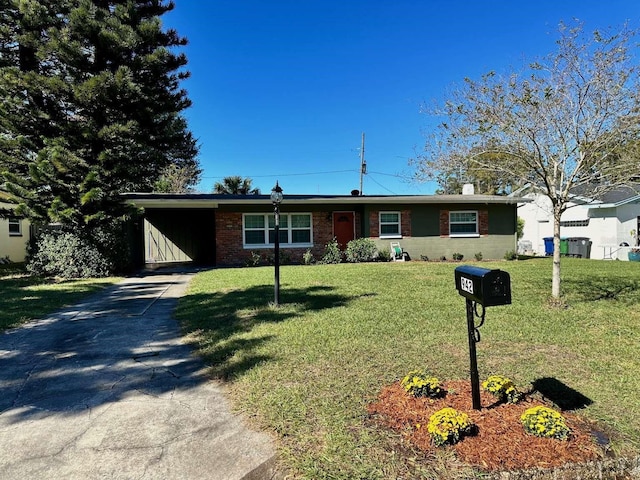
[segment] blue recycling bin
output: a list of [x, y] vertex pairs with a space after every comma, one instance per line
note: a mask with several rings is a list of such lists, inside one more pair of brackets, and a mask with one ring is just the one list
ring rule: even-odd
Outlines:
[[545, 248], [545, 255], [548, 256], [553, 255], [554, 249], [553, 241], [553, 237], [544, 237], [543, 240], [544, 240]]

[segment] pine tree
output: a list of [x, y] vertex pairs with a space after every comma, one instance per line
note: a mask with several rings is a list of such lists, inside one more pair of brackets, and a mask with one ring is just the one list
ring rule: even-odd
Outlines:
[[191, 168], [195, 173], [194, 184], [199, 174], [196, 143], [181, 113], [191, 104], [180, 82], [188, 77], [186, 56], [175, 49], [187, 43], [173, 30], [163, 30], [160, 17], [174, 8], [174, 3], [157, 0], [0, 0], [1, 12], [0, 45], [0, 171], [6, 182], [4, 188], [18, 199], [17, 212], [41, 223], [52, 221], [82, 229], [100, 227], [126, 215], [118, 194], [127, 191], [151, 191], [165, 168], [171, 165]]

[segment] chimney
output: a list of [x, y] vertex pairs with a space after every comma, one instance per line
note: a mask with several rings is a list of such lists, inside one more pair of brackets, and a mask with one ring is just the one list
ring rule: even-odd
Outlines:
[[470, 183], [466, 183], [468, 184], [464, 184], [462, 188], [462, 195], [474, 195], [474, 185]]

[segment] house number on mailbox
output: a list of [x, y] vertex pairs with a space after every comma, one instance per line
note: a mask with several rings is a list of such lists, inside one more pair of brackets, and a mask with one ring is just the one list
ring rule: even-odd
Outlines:
[[460, 286], [461, 290], [463, 290], [471, 294], [473, 294], [474, 293], [473, 288], [473, 282], [470, 278], [461, 277], [460, 280]]

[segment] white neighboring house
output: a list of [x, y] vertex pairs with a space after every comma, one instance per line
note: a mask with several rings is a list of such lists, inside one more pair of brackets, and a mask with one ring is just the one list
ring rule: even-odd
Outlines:
[[[640, 231], [640, 184], [633, 187], [623, 187], [609, 193], [598, 199], [585, 198], [575, 195], [569, 203], [570, 207], [563, 213], [561, 220], [561, 238], [588, 238], [591, 242], [590, 259], [612, 259], [627, 260], [627, 251], [636, 244], [636, 239], [631, 235]], [[545, 255], [545, 238], [553, 237], [553, 216], [551, 203], [548, 197], [525, 187], [512, 195], [532, 199], [532, 203], [518, 204], [518, 216], [525, 220], [523, 237], [519, 243], [519, 252], [524, 253], [532, 253], [536, 255]]]
[[[31, 230], [29, 221], [21, 218], [4, 215], [0, 217], [0, 263], [7, 259], [12, 262], [22, 262], [25, 260], [27, 245], [31, 237]], [[4, 211], [11, 209], [12, 205], [0, 201], [0, 211]]]

